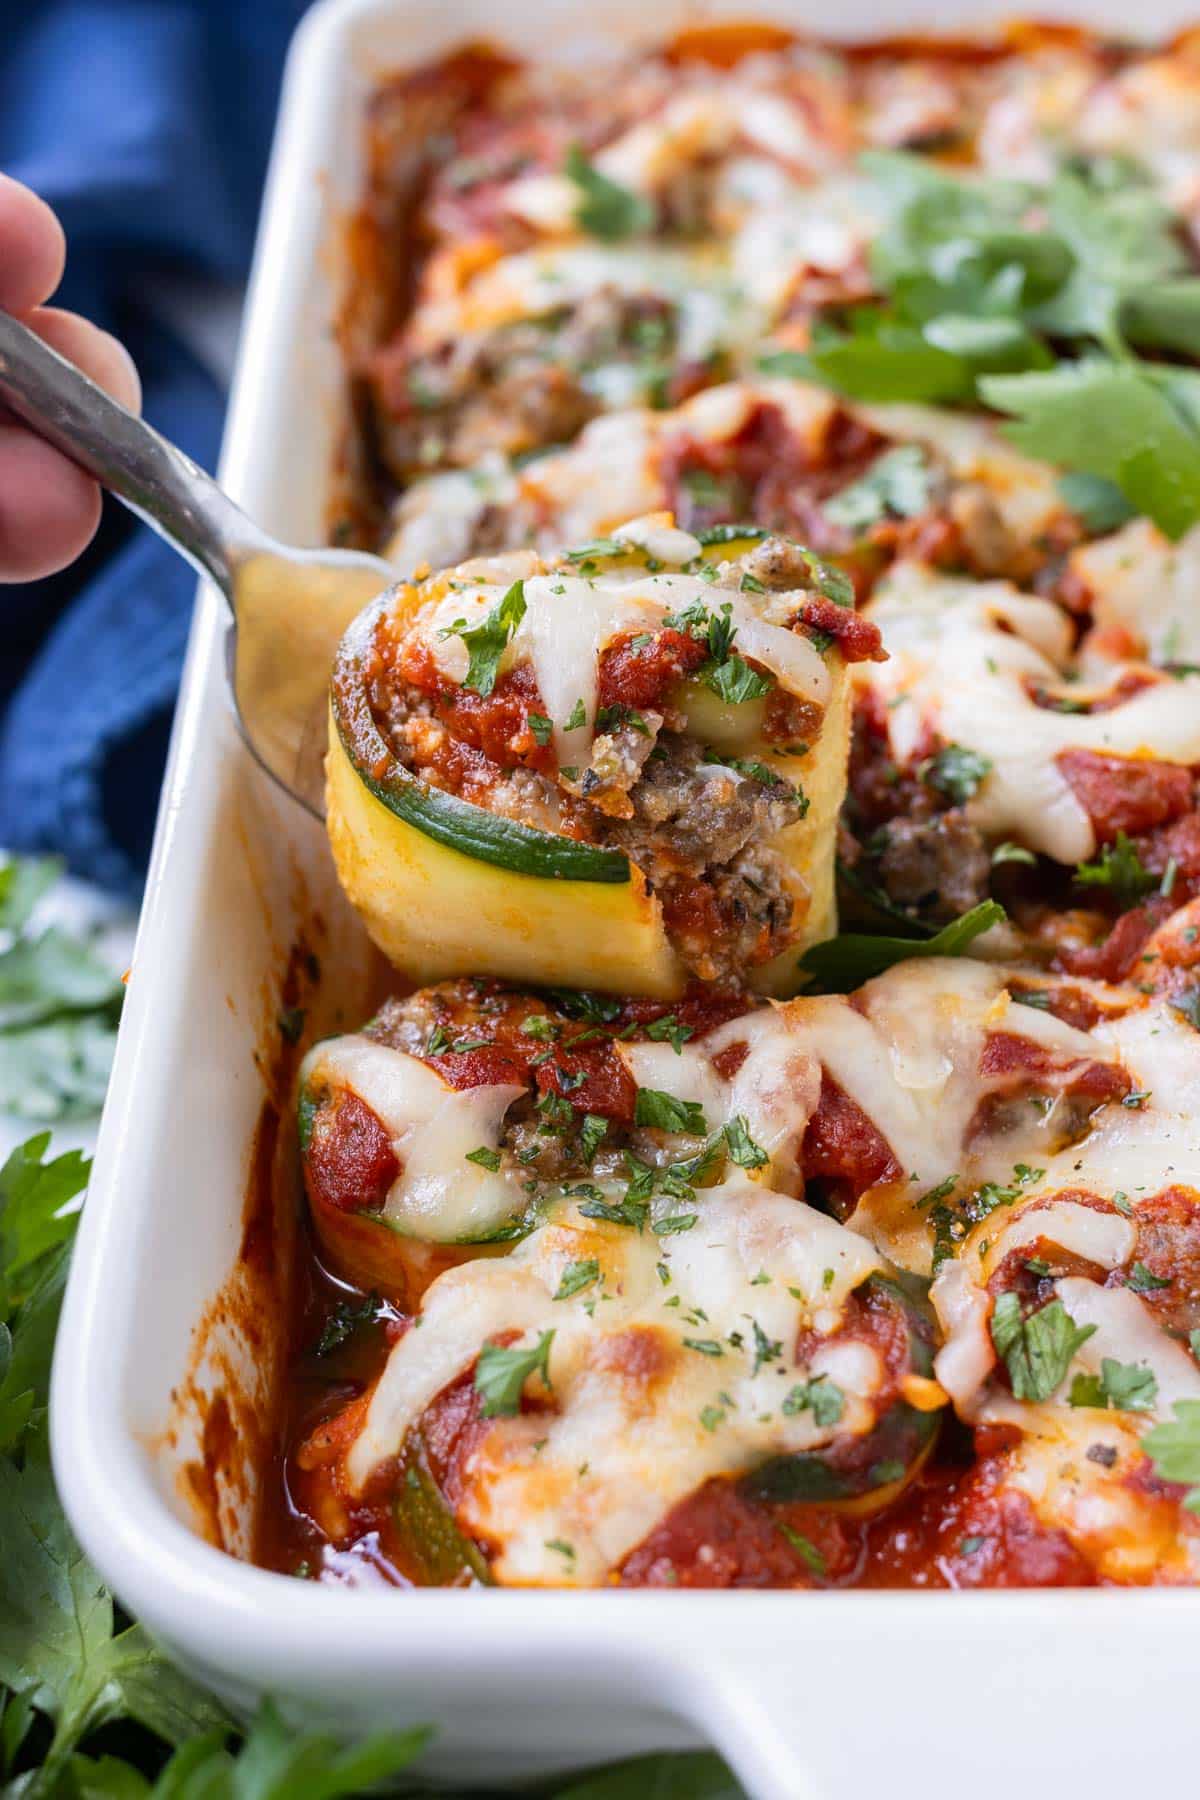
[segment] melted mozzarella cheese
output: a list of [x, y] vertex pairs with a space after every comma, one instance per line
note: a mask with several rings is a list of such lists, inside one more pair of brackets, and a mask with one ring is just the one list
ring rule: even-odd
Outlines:
[[[660, 630], [665, 618], [698, 604], [706, 609], [728, 608], [737, 651], [769, 668], [786, 690], [824, 708], [830, 698], [831, 680], [826, 662], [806, 636], [768, 621], [740, 591], [715, 588], [695, 575], [617, 571], [587, 578], [564, 571], [524, 578], [525, 612], [504, 653], [502, 668], [526, 660], [535, 674], [541, 699], [554, 725], [555, 749], [563, 767], [587, 763], [594, 737], [601, 649], [624, 633]], [[457, 582], [424, 611], [414, 624], [447, 680], [462, 684], [468, 672], [469, 651], [456, 626], [476, 627], [504, 595], [502, 584]], [[582, 722], [567, 728], [582, 701]], [[695, 541], [685, 533], [676, 535], [686, 549]], [[775, 594], [767, 604], [777, 607], [781, 597]]]
[[[569, 1205], [505, 1257], [465, 1264], [441, 1276], [425, 1293], [420, 1324], [394, 1347], [346, 1467], [353, 1486], [362, 1487], [379, 1463], [395, 1455], [436, 1396], [473, 1364], [483, 1345], [500, 1333], [518, 1332], [517, 1347], [531, 1347], [549, 1330], [550, 1409], [494, 1420], [461, 1469], [458, 1518], [466, 1530], [497, 1546], [494, 1570], [503, 1583], [590, 1585], [602, 1580], [675, 1505], [712, 1476], [748, 1470], [767, 1457], [810, 1449], [872, 1428], [883, 1371], [875, 1352], [838, 1357], [832, 1341], [801, 1369], [790, 1350], [802, 1328], [833, 1336], [848, 1297], [881, 1264], [865, 1241], [812, 1209], [739, 1179], [700, 1194], [695, 1227], [664, 1240], [585, 1218]], [[819, 1426], [810, 1409], [784, 1411], [782, 1403], [796, 1382], [836, 1369], [846, 1404], [838, 1424]], [[554, 1300], [567, 1266], [592, 1259], [599, 1265], [598, 1281], [571, 1298]], [[763, 1355], [755, 1324], [770, 1348]]]
[[1200, 612], [1195, 604], [1200, 585], [1200, 527], [1195, 527], [1176, 543], [1172, 543], [1147, 519], [1136, 519], [1115, 533], [1079, 547], [1070, 557], [1070, 568], [1087, 586], [1093, 600], [1093, 621], [1096, 634], [1117, 632], [1130, 641], [1124, 655], [1143, 656], [1153, 663], [1200, 663]]
[[597, 294], [660, 298], [674, 307], [676, 352], [683, 361], [702, 361], [720, 347], [754, 340], [764, 329], [759, 312], [747, 313], [744, 289], [723, 271], [721, 259], [713, 249], [678, 251], [645, 245], [568, 244], [525, 250], [490, 263], [454, 292], [434, 291], [416, 306], [408, 334], [415, 351], [432, 350], [449, 343], [482, 336], [512, 323], [579, 308]]
[[355, 1093], [368, 1106], [388, 1132], [401, 1169], [386, 1199], [382, 1217], [403, 1234], [434, 1242], [470, 1241], [488, 1235], [520, 1209], [524, 1198], [512, 1177], [466, 1160], [471, 1151], [496, 1149], [507, 1108], [527, 1091], [523, 1084], [490, 1084], [457, 1091], [422, 1060], [356, 1033], [318, 1044], [306, 1061], [302, 1080]]
[[1088, 699], [1086, 690], [1062, 684], [1069, 660], [1069, 624], [1057, 606], [1020, 593], [1007, 582], [976, 582], [941, 576], [918, 564], [898, 564], [881, 584], [868, 612], [881, 628], [889, 662], [859, 665], [855, 677], [885, 700], [891, 744], [900, 763], [909, 762], [930, 726], [945, 740], [984, 756], [991, 767], [967, 805], [968, 816], [991, 836], [1016, 839], [1066, 864], [1080, 861], [1095, 853], [1095, 830], [1055, 759], [1075, 748], [1189, 764], [1200, 761], [1200, 679], [1162, 679], [1109, 709], [1090, 714], [1057, 712], [1033, 702], [1031, 686], [1068, 699]]

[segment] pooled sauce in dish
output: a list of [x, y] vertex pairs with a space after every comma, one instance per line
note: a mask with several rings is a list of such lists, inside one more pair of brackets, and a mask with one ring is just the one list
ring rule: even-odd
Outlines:
[[[372, 934], [409, 978], [360, 1028], [306, 1048], [296, 1103], [307, 1215], [279, 1437], [255, 1555], [267, 1567], [347, 1585], [926, 1587], [1195, 1584], [1200, 1573], [1200, 455], [1193, 394], [1200, 287], [1200, 46], [1192, 34], [1150, 51], [1029, 24], [985, 47], [916, 39], [838, 49], [751, 26], [689, 32], [659, 53], [580, 71], [521, 66], [477, 47], [381, 86], [369, 111], [367, 196], [351, 242], [357, 283], [341, 325], [357, 419], [335, 536], [382, 552], [410, 585], [334, 693], [354, 719], [329, 821], [340, 875]], [[661, 913], [657, 963], [608, 925], [631, 874]], [[506, 959], [511, 934], [545, 907], [542, 943], [579, 981]], [[836, 691], [850, 734], [809, 756]], [[836, 862], [838, 929], [807, 905]]]

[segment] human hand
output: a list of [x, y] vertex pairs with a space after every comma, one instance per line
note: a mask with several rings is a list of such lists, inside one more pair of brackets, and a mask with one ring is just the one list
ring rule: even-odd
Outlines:
[[[63, 230], [51, 209], [24, 185], [0, 174], [0, 308], [16, 316], [130, 410], [140, 410], [141, 386], [133, 361], [119, 341], [76, 314], [43, 305], [62, 279], [66, 249]], [[100, 493], [96, 484], [59, 452], [27, 430], [0, 406], [0, 583], [34, 580], [63, 568], [83, 551], [96, 530], [100, 515]]]

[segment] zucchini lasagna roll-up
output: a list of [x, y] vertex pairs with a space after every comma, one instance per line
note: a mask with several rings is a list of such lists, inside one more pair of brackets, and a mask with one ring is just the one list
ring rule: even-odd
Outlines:
[[693, 978], [784, 993], [799, 985], [796, 953], [833, 930], [833, 845], [848, 753], [847, 663], [882, 655], [877, 629], [855, 615], [848, 579], [801, 546], [747, 527], [691, 536], [662, 514], [631, 522], [607, 538], [550, 558], [522, 551], [390, 590], [346, 634], [333, 672], [328, 790], [329, 831], [340, 878], [374, 939], [397, 967], [418, 981], [470, 973], [676, 998]]
[[[821, 1561], [800, 1522], [816, 1506], [829, 1521], [886, 1506], [927, 1458], [945, 1397], [932, 1377], [933, 1325], [919, 1293], [868, 1240], [802, 1201], [804, 1143], [825, 1103], [807, 1001], [728, 1017], [733, 1004], [698, 997], [675, 1008], [580, 995], [539, 996], [459, 982], [389, 1003], [366, 1032], [317, 1046], [304, 1069], [304, 1163], [325, 1255], [395, 1303], [387, 1362], [298, 1448], [289, 1478], [299, 1506], [336, 1548], [374, 1536], [384, 1559], [411, 1579], [564, 1586], [657, 1581], [806, 1584]], [[716, 1521], [725, 1561], [715, 1570], [705, 1549]], [[824, 1135], [846, 1141], [841, 1114]]]

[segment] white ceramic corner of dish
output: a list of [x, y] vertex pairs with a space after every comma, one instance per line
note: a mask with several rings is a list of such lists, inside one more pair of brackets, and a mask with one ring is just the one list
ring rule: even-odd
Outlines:
[[[64, 1315], [53, 1381], [53, 1450], [65, 1506], [83, 1545], [122, 1599], [186, 1665], [243, 1708], [268, 1691], [299, 1715], [340, 1726], [427, 1720], [438, 1728], [427, 1768], [444, 1781], [532, 1777], [647, 1749], [714, 1741], [758, 1800], [915, 1795], [948, 1782], [969, 1783], [974, 1800], [1008, 1800], [1016, 1784], [1048, 1793], [1085, 1779], [1092, 1800], [1123, 1800], [1130, 1788], [1174, 1778], [1192, 1754], [1200, 1596], [1185, 1593], [757, 1594], [332, 1591], [254, 1569], [207, 1545], [189, 1527], [174, 1481], [187, 1444], [163, 1445], [173, 1390], [187, 1373], [194, 1329], [236, 1259], [251, 1142], [263, 1093], [257, 1065], [265, 986], [302, 921], [301, 891], [328, 916], [340, 980], [353, 987], [364, 967], [360, 941], [335, 892], [318, 830], [256, 773], [233, 730], [224, 698], [217, 603], [203, 593], [195, 620], [120, 1047]], [[475, 36], [501, 36], [521, 49], [578, 53], [606, 33], [659, 38], [698, 11], [679, 2], [651, 10], [627, 0], [515, 0], [501, 20], [485, 0], [441, 8], [382, 0], [326, 0], [302, 24], [289, 66], [222, 469], [229, 490], [273, 532], [316, 542], [338, 419], [339, 369], [329, 335], [331, 222], [356, 189], [362, 99], [373, 76]], [[949, 17], [929, 0], [858, 0], [838, 12], [840, 32], [962, 28], [989, 14], [972, 8]], [[830, 28], [814, 9], [761, 1], [706, 10]], [[1122, 9], [1106, 1], [1057, 13], [1127, 26]], [[1137, 21], [1148, 32], [1183, 22], [1156, 7]]]

